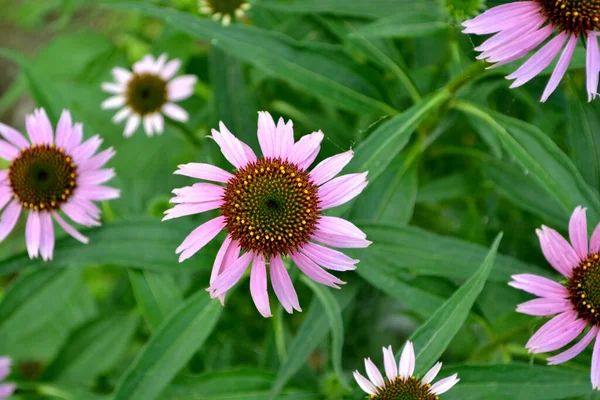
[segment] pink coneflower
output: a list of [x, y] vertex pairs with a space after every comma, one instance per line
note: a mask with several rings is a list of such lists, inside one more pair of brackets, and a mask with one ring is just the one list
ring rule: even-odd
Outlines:
[[184, 109], [173, 102], [188, 99], [193, 93], [197, 78], [193, 75], [185, 75], [172, 79], [180, 68], [182, 62], [178, 59], [174, 59], [167, 62], [167, 55], [163, 54], [156, 59], [151, 55], [147, 55], [140, 61], [133, 65], [133, 72], [120, 67], [113, 68], [112, 72], [116, 83], [102, 83], [102, 90], [115, 95], [102, 102], [102, 109], [121, 109], [113, 118], [113, 122], [117, 124], [127, 119], [123, 136], [128, 137], [133, 135], [142, 121], [147, 135], [162, 134], [164, 130], [164, 121], [163, 114], [176, 121], [187, 122], [189, 115]]
[[420, 380], [413, 376], [415, 365], [415, 356], [413, 343], [407, 341], [398, 364], [396, 363], [391, 346], [383, 349], [384, 362], [386, 378], [385, 379], [370, 358], [365, 359], [365, 367], [369, 380], [356, 371], [352, 374], [363, 391], [370, 395], [369, 399], [378, 400], [410, 399], [419, 400], [437, 400], [439, 395], [448, 391], [460, 381], [456, 374], [443, 379], [432, 385], [431, 383], [436, 377], [442, 366], [441, 362], [436, 363]]
[[192, 186], [174, 190], [175, 197], [170, 201], [178, 205], [167, 211], [164, 220], [219, 209], [221, 215], [205, 223], [192, 232], [177, 250], [180, 262], [188, 259], [215, 237], [224, 228], [227, 232], [227, 236], [216, 257], [208, 290], [213, 298], [218, 297], [223, 301], [224, 294], [237, 283], [251, 262], [250, 290], [259, 313], [266, 317], [271, 316], [267, 287], [267, 263], [269, 267], [274, 291], [284, 308], [291, 313], [294, 309], [301, 311], [296, 293], [284, 264], [284, 257], [289, 256], [302, 272], [315, 281], [336, 288], [343, 282], [323, 269], [342, 271], [355, 269], [357, 261], [340, 252], [316, 243], [343, 248], [363, 248], [370, 244], [363, 232], [350, 222], [340, 218], [321, 215], [324, 210], [344, 204], [359, 194], [367, 184], [366, 173], [344, 175], [333, 179], [352, 159], [353, 152], [349, 151], [326, 159], [309, 172], [308, 168], [316, 158], [324, 135], [321, 131], [303, 137], [294, 144], [292, 121], [285, 123], [281, 118], [276, 126], [269, 112], [260, 112], [258, 124], [258, 137], [264, 158], [258, 158], [250, 147], [239, 140], [220, 122], [220, 131], [213, 130], [212, 135], [225, 157], [237, 169], [232, 173], [208, 164], [192, 163], [180, 166], [175, 173], [218, 183], [198, 183]]
[[[3, 355], [0, 359], [0, 382], [1, 382], [9, 376], [12, 362], [10, 358]], [[16, 385], [11, 383], [0, 383], [0, 399], [1, 400], [9, 398], [14, 392], [16, 388]]]
[[72, 220], [84, 226], [99, 226], [100, 209], [92, 202], [119, 198], [119, 190], [102, 185], [115, 175], [114, 169], [101, 168], [116, 154], [111, 147], [95, 155], [103, 140], [97, 135], [82, 143], [83, 126], [80, 122], [73, 125], [70, 112], [64, 110], [56, 129], [56, 136], [45, 111], [41, 109], [26, 117], [26, 124], [29, 140], [14, 129], [0, 123], [0, 134], [5, 140], [0, 140], [0, 157], [10, 162], [8, 170], [0, 170], [0, 211], [4, 210], [0, 218], [0, 243], [4, 240], [14, 228], [23, 209], [29, 210], [26, 228], [26, 240], [28, 253], [32, 259], [41, 255], [44, 260], [52, 259], [55, 239], [54, 235], [53, 218], [69, 235], [86, 244], [89, 240], [67, 223], [58, 212], [61, 211]]
[[519, 87], [532, 79], [545, 69], [555, 58], [564, 46], [562, 53], [541, 98], [542, 103], [554, 92], [568, 68], [579, 37], [585, 38], [587, 51], [586, 61], [588, 101], [597, 97], [598, 77], [600, 69], [600, 56], [596, 28], [600, 28], [600, 4], [595, 1], [565, 0], [536, 0], [534, 1], [518, 1], [494, 7], [475, 18], [464, 22], [464, 33], [485, 34], [496, 34], [474, 50], [482, 52], [477, 58], [493, 63], [493, 67], [503, 65], [522, 58], [557, 32], [557, 34], [519, 68], [506, 78], [514, 81], [510, 88]]
[[[573, 358], [583, 351], [598, 334], [600, 323], [600, 224], [595, 228], [588, 247], [588, 239], [585, 209], [577, 207], [572, 214], [569, 225], [569, 233], [571, 244], [556, 231], [544, 226], [537, 233], [544, 256], [553, 267], [568, 280], [564, 285], [540, 276], [529, 274], [514, 275], [509, 285], [541, 297], [519, 305], [517, 311], [528, 315], [547, 316], [558, 314], [545, 324], [531, 337], [526, 346], [530, 353], [541, 353], [555, 351], [567, 345], [583, 334], [582, 338], [572, 347], [562, 353], [548, 359], [550, 365], [563, 363]], [[591, 372], [591, 381], [594, 389], [600, 389], [600, 340], [596, 340], [593, 353]], [[583, 333], [589, 327], [588, 332]]]

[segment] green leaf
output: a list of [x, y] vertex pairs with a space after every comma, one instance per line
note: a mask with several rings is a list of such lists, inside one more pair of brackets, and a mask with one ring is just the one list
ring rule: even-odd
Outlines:
[[[404, 270], [420, 276], [434, 276], [462, 280], [468, 279], [477, 271], [480, 264], [488, 252], [484, 247], [454, 238], [440, 235], [412, 226], [397, 226], [381, 224], [358, 223], [359, 227], [367, 234], [368, 239], [373, 242], [368, 248], [350, 252], [357, 258], [361, 259], [361, 266], [368, 258], [369, 268], [376, 269], [380, 268], [375, 260], [385, 260], [397, 270]], [[506, 283], [512, 274], [528, 272], [544, 276], [550, 276], [546, 270], [508, 256], [498, 255], [496, 262], [496, 266], [490, 275], [490, 280]]]
[[444, 400], [530, 400], [534, 398], [538, 400], [548, 400], [569, 399], [581, 396], [589, 396], [593, 393], [588, 370], [577, 370], [555, 366], [551, 367], [525, 364], [521, 362], [495, 365], [475, 365], [457, 366], [443, 369], [441, 376], [457, 373], [460, 379], [460, 383], [443, 395]]
[[487, 256], [475, 274], [466, 282], [422, 325], [410, 336], [415, 348], [416, 360], [416, 375], [423, 375], [441, 356], [450, 342], [463, 325], [474, 303], [484, 286], [492, 269], [502, 234], [498, 234]]
[[363, 17], [382, 17], [394, 14], [419, 10], [426, 10], [432, 7], [439, 7], [437, 0], [421, 0], [418, 2], [412, 2], [381, 0], [354, 0], [350, 1], [344, 0], [294, 0], [283, 2], [276, 0], [263, 0], [258, 3], [261, 7], [267, 7], [271, 9], [289, 12], [312, 13], [323, 13]]
[[81, 282], [81, 271], [71, 269], [55, 270], [42, 269], [22, 276], [10, 287], [0, 305], [0, 338], [5, 338], [1, 341], [8, 340], [12, 337], [27, 335], [46, 323], [61, 309], [66, 305], [71, 295]]
[[448, 29], [448, 24], [440, 19], [440, 15], [435, 10], [431, 12], [401, 13], [387, 17], [367, 25], [359, 29], [359, 33], [365, 36], [389, 37], [402, 38], [409, 38], [427, 36]]
[[488, 112], [476, 105], [461, 101], [456, 104], [457, 109], [479, 118], [483, 120], [491, 126], [500, 138], [504, 147], [519, 163], [525, 170], [527, 174], [531, 174], [541, 185], [560, 205], [567, 217], [576, 206], [581, 205], [589, 208], [588, 215], [591, 220], [600, 220], [600, 201], [598, 197], [585, 182], [581, 175], [571, 161], [549, 137], [534, 126], [496, 112]]
[[183, 302], [183, 297], [170, 274], [145, 270], [129, 269], [128, 272], [134, 296], [141, 314], [144, 318], [152, 331], [156, 331], [162, 323], [170, 314], [175, 309]]
[[212, 45], [221, 49], [276, 77], [286, 80], [306, 91], [310, 92], [321, 100], [327, 101], [336, 106], [357, 112], [374, 111], [395, 114], [397, 111], [377, 98], [379, 94], [366, 79], [354, 72], [349, 60], [345, 63], [338, 62], [341, 57], [329, 57], [288, 37], [264, 30], [239, 24], [226, 27], [212, 21], [195, 17], [189, 14], [175, 11], [170, 9], [132, 3], [115, 5], [111, 7], [131, 10], [161, 19], [174, 28], [185, 32], [198, 39], [211, 41]]
[[[267, 397], [272, 384], [275, 379], [275, 375], [269, 372], [247, 368], [238, 368], [229, 370], [210, 372], [195, 376], [185, 375], [178, 378], [166, 389], [163, 395], [165, 400], [235, 400], [239, 399], [246, 400], [263, 400]], [[285, 389], [278, 398], [287, 400], [298, 399], [318, 399], [317, 394], [295, 389]]]
[[[281, 365], [278, 371], [276, 379], [272, 386], [269, 398], [270, 400], [278, 399], [279, 394], [289, 380], [305, 363], [316, 348], [326, 337], [330, 326], [327, 320], [328, 319], [322, 306], [318, 300], [313, 300], [304, 320], [290, 346], [287, 356], [287, 361]], [[335, 296], [342, 310], [346, 308], [356, 294], [358, 286], [346, 286], [344, 289], [336, 293]]]
[[342, 353], [344, 341], [344, 327], [341, 307], [337, 300], [329, 288], [315, 282], [309, 278], [303, 276], [301, 279], [313, 292], [319, 300], [328, 318], [332, 337], [332, 360], [335, 371], [340, 381], [346, 388], [351, 389], [343, 372], [342, 363]]
[[26, 266], [47, 268], [72, 266], [81, 267], [110, 264], [128, 268], [138, 268], [156, 270], [167, 270], [171, 271], [175, 268], [196, 268], [213, 264], [213, 258], [205, 251], [198, 253], [190, 263], [178, 264], [175, 250], [194, 228], [186, 222], [180, 221], [171, 221], [163, 223], [157, 220], [133, 220], [119, 222], [81, 232], [91, 240], [87, 246], [67, 236], [57, 240], [54, 255], [54, 262], [44, 262], [39, 259], [30, 261], [26, 252], [0, 261], [0, 276], [20, 270]]
[[46, 371], [46, 378], [68, 384], [74, 384], [83, 385], [91, 383], [97, 376], [113, 367], [121, 359], [132, 339], [138, 324], [138, 316], [130, 314], [114, 314], [89, 323], [73, 334], [59, 354], [58, 358], [53, 361]]
[[418, 190], [417, 202], [440, 202], [468, 196], [472, 189], [468, 177], [464, 174], [459, 173], [447, 176], [429, 182]]
[[114, 400], [151, 400], [159, 397], [164, 389], [176, 375], [202, 346], [216, 325], [222, 311], [222, 307], [217, 300], [211, 300], [205, 290], [200, 290], [184, 302], [162, 325], [140, 352], [121, 380], [116, 390]]

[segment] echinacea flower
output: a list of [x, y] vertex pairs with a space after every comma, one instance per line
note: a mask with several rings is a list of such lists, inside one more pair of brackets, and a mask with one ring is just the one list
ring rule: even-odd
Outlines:
[[193, 163], [183, 165], [174, 173], [217, 183], [200, 183], [172, 191], [176, 196], [170, 200], [177, 206], [166, 211], [165, 220], [218, 209], [221, 215], [205, 223], [192, 232], [176, 250], [181, 262], [191, 257], [224, 229], [228, 234], [216, 257], [208, 290], [212, 298], [219, 297], [222, 303], [225, 293], [237, 283], [251, 262], [250, 286], [252, 297], [259, 312], [266, 317], [271, 316], [267, 287], [267, 263], [269, 268], [274, 291], [284, 308], [291, 313], [294, 309], [301, 311], [296, 293], [282, 258], [289, 256], [302, 272], [316, 282], [337, 288], [343, 282], [322, 268], [339, 271], [353, 270], [358, 262], [342, 253], [322, 245], [344, 248], [363, 248], [370, 244], [363, 232], [350, 222], [340, 218], [322, 215], [323, 211], [344, 204], [362, 192], [367, 183], [367, 173], [349, 174], [334, 178], [352, 159], [354, 152], [348, 151], [326, 159], [309, 172], [308, 169], [317, 157], [324, 134], [320, 131], [307, 135], [294, 143], [292, 122], [280, 119], [277, 126], [269, 113], [261, 111], [258, 122], [258, 137], [263, 156], [259, 159], [250, 147], [236, 138], [221, 121], [220, 131], [212, 130], [212, 138], [219, 146], [224, 156], [235, 168], [233, 174], [210, 164]]
[[111, 147], [95, 155], [103, 140], [97, 135], [82, 143], [83, 125], [79, 123], [72, 124], [71, 112], [64, 110], [58, 123], [55, 134], [46, 112], [41, 108], [25, 118], [29, 140], [16, 130], [6, 125], [0, 123], [0, 135], [4, 140], [0, 139], [0, 157], [10, 162], [8, 170], [0, 170], [0, 211], [4, 210], [0, 218], [0, 243], [4, 240], [14, 228], [23, 209], [28, 210], [26, 229], [26, 241], [28, 253], [32, 259], [41, 255], [45, 261], [52, 260], [55, 240], [53, 218], [69, 235], [86, 244], [88, 239], [67, 223], [58, 212], [63, 213], [76, 223], [86, 226], [99, 226], [100, 208], [92, 202], [119, 198], [119, 190], [103, 185], [115, 176], [114, 169], [102, 168], [116, 153]]
[[[3, 355], [0, 359], [0, 382], [2, 382], [10, 373], [11, 366], [12, 362], [10, 358]], [[16, 385], [11, 383], [0, 383], [0, 400], [6, 399], [10, 397], [14, 392], [16, 388]]]
[[[531, 337], [526, 346], [530, 353], [540, 353], [551, 352], [562, 348], [582, 336], [570, 349], [548, 359], [550, 365], [563, 363], [573, 358], [583, 351], [598, 335], [600, 323], [600, 223], [595, 229], [588, 244], [586, 209], [577, 206], [572, 215], [569, 224], [569, 235], [571, 244], [556, 231], [544, 226], [537, 232], [543, 254], [547, 260], [567, 281], [564, 285], [544, 277], [531, 274], [514, 275], [509, 285], [540, 297], [519, 305], [517, 311], [524, 314], [539, 316], [550, 316], [558, 314], [545, 324]], [[591, 381], [594, 389], [600, 389], [600, 340], [596, 339], [593, 351], [591, 371]]]
[[164, 130], [164, 115], [176, 121], [187, 122], [189, 115], [184, 109], [174, 103], [189, 98], [193, 93], [197, 78], [193, 75], [184, 75], [173, 79], [181, 66], [181, 62], [178, 58], [167, 62], [167, 55], [163, 54], [156, 59], [151, 55], [147, 55], [133, 65], [133, 71], [118, 67], [113, 68], [112, 73], [116, 83], [102, 83], [103, 90], [114, 95], [106, 100], [101, 105], [102, 109], [121, 109], [113, 118], [113, 122], [117, 124], [127, 119], [123, 136], [128, 137], [133, 135], [142, 122], [147, 135], [162, 134]]
[[432, 385], [431, 383], [436, 377], [442, 366], [441, 362], [437, 363], [420, 379], [413, 376], [415, 365], [415, 356], [413, 343], [407, 341], [397, 365], [391, 346], [383, 349], [384, 362], [386, 378], [385, 379], [370, 358], [365, 358], [365, 367], [369, 380], [357, 371], [353, 372], [354, 377], [361, 389], [367, 393], [372, 400], [437, 400], [439, 395], [448, 391], [460, 381], [456, 374], [443, 379]]
[[519, 87], [532, 79], [544, 70], [556, 57], [560, 51], [564, 48], [541, 98], [542, 103], [554, 92], [564, 75], [572, 58], [579, 37], [586, 40], [586, 62], [588, 102], [597, 97], [598, 77], [600, 69], [600, 56], [596, 28], [600, 28], [600, 4], [595, 1], [569, 0], [536, 0], [534, 1], [517, 1], [491, 8], [474, 19], [462, 22], [466, 28], [463, 32], [481, 35], [488, 34], [496, 34], [475, 49], [481, 53], [477, 58], [493, 63], [493, 67], [504, 65], [522, 58], [550, 38], [538, 51], [513, 73], [506, 77], [513, 81], [511, 88]]
[[200, 8], [200, 12], [205, 14], [211, 16], [214, 21], [219, 21], [225, 26], [229, 26], [235, 16], [238, 20], [244, 17], [246, 11], [248, 11], [252, 5], [245, 0], [199, 0]]

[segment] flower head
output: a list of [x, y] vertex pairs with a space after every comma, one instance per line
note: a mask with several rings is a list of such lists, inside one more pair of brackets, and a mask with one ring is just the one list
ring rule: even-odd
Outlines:
[[142, 122], [147, 135], [162, 134], [164, 127], [164, 121], [163, 114], [176, 121], [185, 122], [189, 119], [188, 113], [174, 102], [184, 100], [190, 97], [193, 93], [197, 78], [193, 75], [186, 75], [173, 78], [180, 68], [182, 62], [178, 59], [174, 59], [167, 62], [167, 55], [163, 54], [156, 59], [150, 55], [144, 56], [142, 60], [133, 65], [133, 72], [117, 66], [112, 71], [116, 83], [102, 83], [103, 90], [114, 95], [102, 103], [102, 109], [121, 109], [113, 118], [113, 122], [117, 124], [127, 119], [124, 134], [127, 138], [132, 136]]
[[258, 135], [263, 157], [259, 159], [250, 147], [239, 140], [220, 122], [220, 131], [212, 130], [212, 136], [226, 158], [235, 168], [233, 174], [210, 164], [192, 163], [179, 166], [178, 174], [209, 181], [174, 190], [175, 197], [170, 202], [178, 204], [167, 211], [164, 220], [219, 209], [220, 216], [205, 223], [192, 232], [177, 250], [181, 262], [191, 257], [223, 230], [227, 230], [227, 236], [216, 257], [208, 290], [213, 298], [219, 297], [222, 302], [225, 294], [241, 277], [252, 262], [250, 284], [252, 297], [259, 311], [266, 317], [271, 315], [267, 291], [267, 264], [275, 293], [286, 310], [291, 313], [294, 309], [301, 311], [297, 296], [283, 261], [288, 255], [303, 273], [315, 281], [336, 288], [343, 282], [323, 269], [342, 271], [355, 269], [358, 261], [324, 245], [345, 248], [362, 248], [370, 244], [363, 232], [350, 222], [340, 218], [323, 215], [323, 211], [347, 202], [359, 194], [367, 184], [366, 173], [350, 174], [334, 178], [352, 159], [354, 153], [350, 151], [325, 159], [311, 171], [307, 170], [317, 157], [324, 134], [319, 131], [306, 136], [294, 143], [292, 122], [280, 119], [277, 126], [269, 113], [261, 112], [259, 116]]
[[[531, 337], [526, 346], [530, 353], [539, 353], [555, 351], [569, 344], [582, 335], [576, 344], [569, 349], [548, 359], [549, 364], [557, 364], [565, 362], [573, 358], [583, 351], [597, 336], [600, 324], [600, 224], [596, 227], [588, 244], [586, 209], [577, 207], [572, 214], [569, 225], [570, 243], [554, 230], [544, 226], [537, 231], [542, 251], [548, 262], [568, 280], [564, 285], [544, 277], [530, 274], [514, 275], [509, 285], [540, 297], [519, 305], [517, 311], [526, 314], [538, 316], [550, 316], [558, 314], [545, 324]], [[600, 340], [596, 339], [593, 354], [591, 373], [591, 381], [594, 389], [600, 389]]]
[[240, 19], [244, 17], [246, 11], [248, 11], [252, 5], [245, 0], [199, 0], [200, 8], [200, 12], [210, 16], [216, 21], [220, 20], [224, 26], [228, 26], [234, 17]]
[[[1, 382], [9, 376], [12, 363], [12, 361], [9, 357], [1, 356], [0, 359], [0, 382]], [[16, 385], [11, 383], [0, 383], [0, 399], [1, 400], [9, 398], [14, 392], [16, 388]]]
[[441, 362], [436, 363], [420, 380], [413, 376], [415, 365], [415, 356], [413, 344], [409, 340], [405, 346], [397, 366], [391, 346], [383, 349], [384, 362], [386, 378], [385, 379], [370, 358], [365, 359], [365, 369], [369, 378], [368, 380], [356, 370], [353, 374], [355, 379], [362, 390], [369, 394], [371, 400], [437, 400], [439, 395], [448, 391], [460, 381], [456, 374], [443, 379], [432, 385], [431, 383], [436, 377], [442, 366]]
[[99, 226], [100, 209], [92, 202], [119, 198], [119, 190], [102, 185], [115, 176], [114, 170], [102, 167], [116, 154], [111, 147], [95, 155], [103, 140], [97, 135], [82, 143], [83, 125], [79, 123], [73, 124], [69, 111], [63, 111], [55, 133], [45, 111], [41, 109], [26, 117], [26, 124], [29, 140], [12, 128], [0, 123], [0, 135], [4, 140], [0, 139], [0, 157], [10, 162], [8, 170], [0, 170], [0, 212], [0, 243], [4, 240], [14, 228], [23, 209], [28, 210], [26, 233], [27, 250], [32, 259], [41, 255], [44, 260], [52, 260], [54, 245], [54, 237], [53, 218], [69, 235], [86, 244], [88, 239], [67, 223], [59, 213], [61, 211], [72, 220], [85, 226]]
[[510, 88], [522, 86], [543, 71], [557, 56], [560, 51], [564, 48], [540, 100], [544, 102], [554, 92], [565, 73], [571, 60], [579, 37], [586, 40], [587, 93], [589, 102], [597, 96], [598, 76], [600, 69], [600, 56], [596, 29], [600, 27], [600, 2], [596, 0], [585, 1], [577, 0], [536, 0], [534, 1], [517, 1], [492, 8], [475, 18], [464, 22], [464, 33], [485, 34], [496, 34], [474, 50], [481, 52], [478, 58], [495, 64], [491, 68], [503, 65], [520, 59], [549, 39], [541, 48], [519, 68], [506, 78], [514, 81]]

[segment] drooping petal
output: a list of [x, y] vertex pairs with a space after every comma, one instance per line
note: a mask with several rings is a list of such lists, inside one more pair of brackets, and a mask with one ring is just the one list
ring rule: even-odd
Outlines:
[[124, 131], [124, 136], [127, 137], [131, 137], [135, 132], [138, 128], [141, 122], [141, 117], [137, 114], [131, 114], [127, 120], [127, 122]]
[[574, 311], [567, 311], [569, 312], [564, 312], [554, 317], [547, 322], [534, 333], [529, 340], [526, 345], [527, 348], [534, 347], [539, 343], [552, 339], [554, 333], [574, 322], [577, 317], [577, 313]]
[[439, 372], [442, 366], [442, 362], [437, 362], [425, 375], [422, 380], [423, 384], [428, 384], [432, 382], [435, 378]]
[[392, 382], [398, 377], [398, 368], [395, 359], [393, 351], [391, 345], [387, 348], [383, 348], [384, 365], [385, 369], [386, 375], [389, 381]]
[[262, 255], [255, 255], [252, 264], [250, 280], [250, 289], [251, 295], [257, 309], [263, 317], [268, 318], [272, 316], [269, 301], [267, 286], [267, 278], [265, 261]]
[[319, 265], [325, 268], [338, 271], [344, 271], [357, 269], [355, 265], [360, 261], [359, 260], [355, 260], [340, 252], [314, 243], [307, 243], [299, 250], [304, 254]]
[[588, 243], [586, 213], [586, 209], [578, 206], [574, 211], [570, 219], [569, 226], [569, 235], [573, 248], [579, 257], [580, 260], [586, 260], [588, 253]]
[[562, 285], [545, 277], [529, 274], [519, 274], [511, 276], [514, 281], [509, 282], [508, 284], [513, 287], [541, 297], [552, 298], [568, 298], [570, 295], [567, 289]]
[[189, 120], [189, 114], [180, 106], [173, 103], [167, 103], [162, 106], [162, 111], [165, 115], [174, 120], [185, 123]]
[[209, 164], [199, 163], [190, 163], [186, 164], [178, 165], [178, 170], [173, 173], [177, 174], [205, 180], [226, 183], [235, 176], [234, 175], [218, 167]]
[[201, 225], [189, 234], [180, 246], [176, 250], [176, 254], [181, 254], [179, 258], [179, 262], [182, 262], [192, 256], [214, 238], [225, 226], [225, 217], [219, 216]]
[[0, 242], [2, 242], [10, 233], [14, 228], [17, 222], [21, 212], [22, 207], [18, 200], [12, 200], [5, 209], [0, 217]]
[[330, 216], [320, 216], [317, 222], [316, 226], [317, 230], [324, 234], [343, 235], [354, 238], [359, 238], [363, 239], [366, 238], [366, 234], [360, 230], [360, 229], [350, 222], [342, 218]]
[[81, 185], [76, 189], [78, 193], [89, 200], [96, 201], [100, 201], [116, 199], [120, 197], [120, 190], [110, 187], [105, 186], [91, 185], [87, 186]]
[[440, 395], [446, 392], [456, 385], [460, 380], [457, 373], [451, 376], [443, 379], [439, 381], [432, 385], [430, 391], [436, 395]]
[[270, 274], [273, 288], [276, 295], [285, 310], [291, 314], [294, 309], [301, 312], [302, 310], [300, 307], [297, 294], [287, 271], [279, 254], [271, 257], [270, 264]]
[[369, 246], [372, 242], [363, 238], [351, 237], [344, 235], [340, 235], [328, 234], [318, 231], [313, 234], [311, 239], [329, 246], [340, 248], [365, 248]]
[[335, 288], [339, 289], [339, 285], [345, 284], [345, 283], [333, 275], [325, 271], [311, 260], [307, 257], [301, 253], [294, 253], [290, 255], [290, 256], [294, 262], [302, 272], [315, 282], [319, 283]]
[[219, 201], [210, 201], [199, 203], [185, 203], [176, 205], [176, 206], [165, 211], [165, 217], [163, 217], [162, 221], [166, 221], [171, 219], [178, 218], [184, 216], [202, 213], [219, 208], [222, 204], [222, 201], [218, 200]]
[[29, 257], [32, 259], [37, 257], [39, 255], [41, 230], [40, 229], [40, 215], [38, 211], [31, 210], [28, 215], [26, 227], [26, 245]]
[[83, 171], [78, 178], [78, 182], [82, 185], [99, 185], [107, 182], [113, 178], [116, 174], [114, 168], [106, 168], [108, 169], [91, 170], [87, 171]]
[[591, 382], [594, 389], [600, 389], [600, 340], [598, 339], [598, 335], [596, 335], [596, 339], [593, 350], [591, 368]]
[[528, 301], [517, 306], [517, 312], [530, 315], [539, 316], [547, 316], [556, 314], [570, 310], [573, 307], [570, 300], [561, 298], [539, 298]]
[[350, 162], [354, 154], [352, 150], [335, 155], [324, 160], [317, 165], [309, 174], [312, 181], [315, 185], [319, 186], [333, 178]]
[[368, 380], [361, 375], [358, 371], [353, 371], [353, 375], [358, 384], [364, 392], [365, 392], [371, 395], [375, 395], [377, 392], [377, 388]]
[[318, 192], [319, 204], [320, 208], [324, 210], [338, 206], [349, 201], [361, 193], [368, 183], [366, 179], [367, 175], [367, 172], [354, 174], [344, 175], [331, 180], [320, 187]]
[[244, 254], [231, 265], [227, 270], [220, 274], [213, 284], [212, 283], [208, 290], [212, 298], [218, 297], [224, 294], [236, 284], [242, 277], [253, 257], [253, 253], [249, 252]]
[[600, 66], [600, 51], [598, 47], [598, 42], [597, 35], [593, 32], [588, 32], [587, 36], [586, 55], [586, 83], [588, 95], [588, 101], [595, 99], [597, 97]]
[[365, 368], [368, 376], [371, 382], [377, 387], [382, 388], [386, 385], [382, 375], [370, 358], [364, 360], [365, 364]]
[[62, 218], [56, 211], [52, 211], [52, 215], [61, 228], [71, 236], [82, 243], [87, 244], [89, 243], [89, 239], [83, 235], [65, 221]]
[[169, 201], [172, 203], [197, 203], [209, 201], [221, 200], [225, 193], [225, 187], [209, 183], [197, 183], [191, 186], [175, 189], [171, 192], [177, 195]]
[[[229, 268], [239, 257], [240, 251], [241, 249], [238, 242], [235, 241], [228, 235], [217, 253], [211, 274], [210, 283], [212, 285], [219, 275]], [[224, 306], [225, 294], [218, 297], [222, 305]]]
[[150, 137], [154, 135], [154, 126], [152, 118], [152, 115], [147, 115], [142, 118], [142, 119], [144, 130], [149, 137], [150, 135]]
[[569, 64], [571, 60], [577, 43], [577, 35], [573, 34], [570, 36], [566, 46], [553, 72], [545, 89], [541, 98], [541, 102], [545, 102], [558, 86], [563, 77], [567, 70]]
[[598, 332], [598, 326], [593, 326], [584, 337], [577, 343], [569, 349], [555, 356], [551, 357], [547, 359], [549, 365], [556, 365], [567, 361], [575, 357], [585, 350], [587, 347], [596, 336]]
[[52, 260], [53, 256], [53, 252], [55, 244], [55, 238], [53, 225], [51, 216], [49, 212], [45, 211], [40, 213], [40, 228], [41, 232], [40, 241], [40, 253], [44, 261]]
[[409, 341], [407, 341], [400, 358], [399, 365], [399, 375], [405, 379], [409, 378], [413, 375], [415, 366], [415, 356], [413, 344]]
[[551, 338], [547, 338], [543, 340], [538, 341], [535, 346], [532, 346], [527, 349], [533, 354], [554, 351], [561, 348], [575, 340], [587, 326], [587, 321], [579, 319], [569, 324], [554, 332]]

